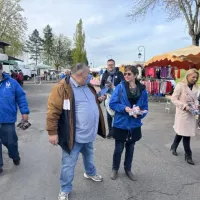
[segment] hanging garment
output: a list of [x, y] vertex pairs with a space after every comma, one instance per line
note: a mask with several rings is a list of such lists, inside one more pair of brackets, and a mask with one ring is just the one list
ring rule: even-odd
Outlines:
[[175, 80], [168, 80], [172, 83], [172, 87], [175, 88], [176, 84]]
[[168, 67], [161, 67], [161, 75], [160, 73], [161, 78], [167, 78], [168, 74]]
[[167, 81], [166, 84], [166, 93], [164, 94], [167, 94], [172, 93], [173, 89], [172, 84], [170, 81]]
[[177, 74], [177, 79], [179, 79], [181, 75], [181, 71], [182, 70], [178, 69]]
[[149, 67], [151, 68], [146, 68], [146, 69], [145, 73], [146, 71], [146, 77], [150, 77], [155, 78], [156, 76], [156, 69], [153, 67]]
[[160, 94], [164, 94], [162, 95], [166, 94], [166, 82], [164, 80], [162, 83], [161, 81], [160, 88]]
[[160, 73], [161, 75], [161, 71], [162, 70], [158, 69], [156, 71], [156, 77], [157, 79], [161, 79]]
[[142, 77], [142, 68], [143, 67], [139, 66], [137, 68], [139, 72], [138, 77], [136, 78], [141, 79]]
[[172, 77], [171, 73], [172, 69], [170, 66], [168, 69], [168, 73], [167, 78], [172, 78]]
[[172, 79], [173, 79], [177, 78], [175, 76], [175, 70], [173, 66], [171, 69], [171, 75]]

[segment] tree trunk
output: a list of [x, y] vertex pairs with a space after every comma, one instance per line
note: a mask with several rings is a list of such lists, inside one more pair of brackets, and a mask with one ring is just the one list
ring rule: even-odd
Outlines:
[[192, 44], [196, 46], [199, 46], [199, 40], [200, 38], [198, 36], [194, 36], [193, 38], [192, 36]]

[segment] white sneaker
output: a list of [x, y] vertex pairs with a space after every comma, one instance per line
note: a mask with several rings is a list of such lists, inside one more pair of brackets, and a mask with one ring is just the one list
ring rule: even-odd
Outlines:
[[198, 126], [198, 130], [200, 130], [200, 126]]
[[60, 192], [58, 198], [58, 200], [69, 200], [69, 199], [68, 196], [69, 198], [69, 193]]
[[84, 176], [86, 179], [90, 179], [96, 182], [102, 182], [103, 180], [102, 176], [101, 176], [97, 174], [93, 176], [90, 176], [85, 173], [84, 172]]

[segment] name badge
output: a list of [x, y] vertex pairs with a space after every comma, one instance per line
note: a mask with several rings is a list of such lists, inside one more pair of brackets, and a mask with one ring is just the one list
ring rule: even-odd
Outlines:
[[66, 110], [70, 110], [70, 103], [69, 99], [65, 99], [63, 103], [63, 109]]

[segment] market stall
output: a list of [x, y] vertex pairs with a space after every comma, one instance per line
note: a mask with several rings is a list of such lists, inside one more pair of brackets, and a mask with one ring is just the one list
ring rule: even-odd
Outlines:
[[149, 60], [149, 61], [144, 64], [145, 68], [145, 78], [142, 82], [146, 85], [149, 95], [151, 96], [158, 97], [162, 97], [167, 95], [171, 95], [176, 84], [175, 80], [180, 77], [180, 71], [181, 69], [188, 70], [191, 68], [196, 68], [198, 71], [200, 68], [200, 47], [194, 46], [193, 45], [187, 47], [169, 52], [161, 55], [155, 56]]
[[183, 69], [187, 70], [191, 68], [193, 68], [200, 69], [200, 47], [192, 45], [181, 49], [176, 50], [163, 54], [156, 56], [155, 56], [145, 63], [145, 67], [166, 66], [171, 65], [169, 66], [175, 67], [179, 69]]

